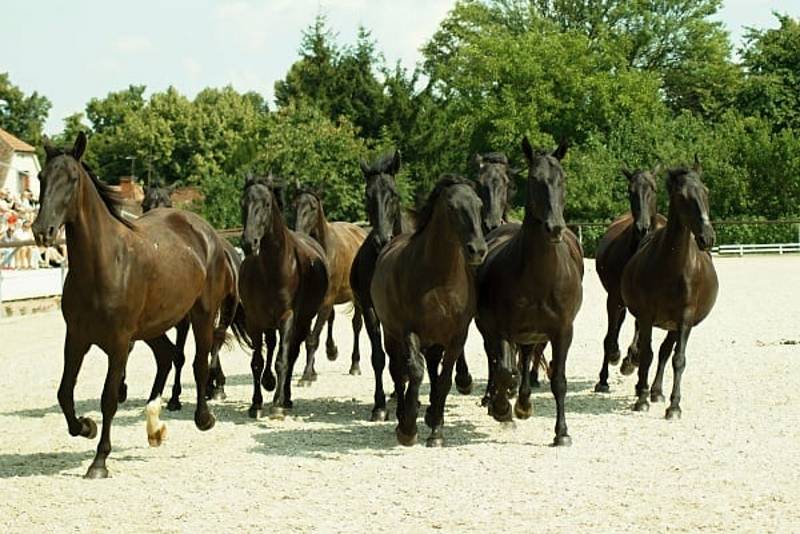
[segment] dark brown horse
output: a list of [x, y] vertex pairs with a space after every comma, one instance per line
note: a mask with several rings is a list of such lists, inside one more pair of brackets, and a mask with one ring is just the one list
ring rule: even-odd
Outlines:
[[[81, 160], [88, 140], [81, 132], [71, 150], [62, 151], [46, 143], [47, 161], [41, 173], [41, 206], [33, 230], [39, 245], [52, 246], [61, 226], [65, 224], [70, 268], [63, 288], [62, 309], [67, 329], [64, 351], [64, 367], [58, 398], [71, 435], [93, 438], [98, 430], [91, 418], [75, 416], [73, 391], [83, 359], [91, 345], [97, 345], [108, 354], [109, 364], [101, 401], [103, 420], [102, 432], [96, 455], [86, 474], [87, 478], [107, 477], [106, 459], [111, 450], [110, 429], [118, 404], [118, 395], [131, 341], [144, 339], [156, 356], [158, 368], [148, 404], [148, 437], [151, 445], [159, 445], [166, 429], [158, 419], [160, 398], [176, 349], [164, 333], [189, 315], [197, 348], [194, 364], [197, 399], [194, 421], [200, 430], [209, 430], [216, 422], [208, 408], [204, 394], [208, 371], [208, 354], [233, 319], [232, 295], [235, 295], [235, 277], [221, 241], [212, 227], [196, 215], [176, 210], [157, 210], [131, 222], [116, 211], [120, 201], [114, 190], [95, 177]], [[219, 312], [221, 325], [215, 329], [215, 318]]]
[[430, 405], [426, 412], [425, 422], [432, 429], [427, 446], [442, 446], [444, 441], [442, 431], [445, 402], [452, 383], [452, 372], [457, 359], [463, 352], [469, 325], [475, 313], [476, 297], [473, 268], [481, 262], [487, 250], [480, 221], [481, 201], [468, 181], [455, 177], [443, 177], [436, 185], [420, 214], [416, 232], [395, 237], [382, 251], [376, 264], [371, 290], [374, 307], [384, 329], [385, 346], [390, 358], [390, 370], [397, 398], [397, 439], [403, 446], [416, 443], [419, 390], [426, 364], [431, 384]]
[[387, 419], [386, 399], [383, 383], [383, 374], [385, 367], [385, 355], [381, 338], [380, 324], [374, 310], [370, 289], [378, 256], [385, 245], [394, 237], [410, 230], [404, 222], [395, 177], [399, 171], [401, 163], [400, 152], [395, 150], [381, 155], [370, 163], [362, 161], [361, 168], [366, 181], [365, 194], [365, 208], [372, 229], [357, 253], [350, 271], [350, 284], [353, 291], [355, 306], [361, 311], [371, 344], [371, 361], [375, 379], [374, 402], [370, 421], [383, 421]]
[[[240, 340], [253, 349], [251, 364], [254, 390], [249, 415], [254, 418], [260, 416], [263, 404], [261, 384], [268, 390], [276, 388], [269, 417], [283, 418], [287, 410], [292, 408], [291, 391], [291, 377], [300, 349], [310, 330], [312, 320], [319, 310], [328, 288], [328, 267], [323, 248], [309, 236], [292, 231], [286, 226], [278, 199], [283, 195], [273, 193], [276, 183], [274, 179], [248, 178], [242, 195], [243, 247], [247, 256], [242, 264], [239, 282], [240, 295], [246, 318], [245, 332], [234, 330]], [[273, 383], [268, 365], [266, 373], [261, 349], [263, 336], [273, 340], [275, 330], [279, 330], [280, 340], [276, 362], [277, 383]]]
[[502, 224], [508, 221], [508, 212], [511, 206], [511, 202], [516, 190], [513, 178], [516, 171], [511, 168], [505, 154], [497, 152], [482, 154], [476, 154], [473, 159], [478, 172], [477, 183], [477, 191], [482, 201], [482, 217], [483, 231], [487, 234]]
[[[596, 254], [596, 265], [597, 273], [608, 294], [606, 305], [608, 318], [608, 327], [604, 342], [604, 358], [595, 392], [609, 393], [608, 376], [608, 366], [617, 364], [620, 359], [618, 338], [626, 313], [620, 290], [623, 270], [645, 236], [663, 226], [667, 220], [657, 212], [657, 187], [655, 178], [661, 169], [657, 167], [653, 171], [637, 170], [633, 171], [623, 168], [622, 172], [627, 179], [630, 212], [618, 217], [610, 226], [599, 242]], [[638, 356], [634, 356], [637, 335], [629, 350], [628, 360], [632, 362], [638, 360]]]
[[582, 302], [582, 282], [583, 270], [582, 251], [574, 234], [567, 229], [563, 215], [565, 192], [565, 174], [560, 164], [567, 147], [563, 143], [552, 153], [534, 151], [525, 137], [521, 146], [528, 163], [527, 196], [524, 223], [503, 225], [489, 235], [489, 253], [478, 271], [479, 296], [476, 323], [483, 336], [487, 355], [494, 364], [489, 411], [498, 421], [511, 421], [512, 415], [509, 399], [513, 386], [516, 346], [520, 347], [522, 370], [518, 396], [514, 411], [519, 419], [531, 416], [529, 365], [534, 351], [548, 341], [552, 344], [551, 385], [557, 408], [554, 445], [568, 445], [572, 442], [567, 431], [564, 405], [566, 390], [565, 364], [573, 333], [573, 322]]
[[[709, 250], [714, 245], [715, 233], [709, 219], [708, 191], [700, 178], [701, 168], [696, 159], [694, 166], [669, 169], [667, 185], [670, 200], [667, 225], [655, 231], [641, 246], [625, 267], [622, 280], [622, 297], [629, 311], [636, 317], [639, 328], [639, 370], [634, 411], [649, 410], [648, 393], [653, 402], [664, 401], [662, 387], [664, 368], [674, 345], [673, 367], [674, 379], [670, 405], [666, 411], [666, 419], [680, 418], [681, 379], [685, 365], [686, 346], [691, 330], [709, 314], [717, 297], [718, 281]], [[648, 387], [648, 373], [653, 355], [651, 347], [652, 331], [653, 326], [669, 331], [667, 337], [660, 347], [657, 372], [651, 392]]]
[[[330, 271], [330, 280], [327, 292], [313, 329], [306, 340], [307, 362], [301, 383], [311, 383], [317, 376], [314, 367], [314, 356], [319, 344], [321, 332], [327, 321], [328, 331], [326, 347], [328, 360], [337, 360], [338, 350], [333, 336], [334, 312], [333, 306], [353, 301], [353, 294], [350, 284], [350, 271], [356, 255], [367, 236], [367, 232], [355, 224], [344, 222], [328, 222], [325, 216], [323, 204], [319, 196], [313, 192], [303, 191], [296, 200], [296, 230], [309, 235], [315, 239], [325, 251]], [[359, 336], [363, 322], [360, 309], [355, 308], [352, 321], [354, 339], [350, 371], [350, 375], [360, 375]]]
[[[185, 359], [184, 349], [189, 329], [189, 321], [188, 317], [176, 326], [176, 356], [173, 362], [173, 366], [175, 374], [171, 397], [166, 408], [171, 411], [177, 411], [183, 407], [180, 401], [181, 387], [181, 374]], [[206, 399], [223, 400], [227, 397], [223, 388], [226, 380], [219, 357], [219, 351], [222, 345], [216, 344], [211, 354], [208, 383], [206, 387]], [[141, 210], [145, 213], [157, 208], [172, 208], [171, 196], [172, 188], [168, 187], [147, 185], [144, 189], [144, 197]], [[238, 252], [228, 240], [222, 240], [223, 245], [237, 276], [241, 265], [241, 258]]]

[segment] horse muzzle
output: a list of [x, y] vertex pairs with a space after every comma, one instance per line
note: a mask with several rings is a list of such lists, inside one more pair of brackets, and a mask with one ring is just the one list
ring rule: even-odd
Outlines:
[[473, 266], [481, 265], [487, 253], [488, 248], [485, 242], [481, 243], [468, 243], [466, 246], [466, 258], [468, 263]]
[[701, 232], [695, 235], [695, 240], [699, 249], [703, 251], [708, 251], [712, 249], [715, 243], [716, 239], [715, 232], [711, 226], [712, 225], [706, 225]]
[[38, 225], [34, 222], [32, 230], [37, 245], [48, 247], [55, 245], [58, 235], [58, 227], [51, 225], [41, 228], [45, 225]]

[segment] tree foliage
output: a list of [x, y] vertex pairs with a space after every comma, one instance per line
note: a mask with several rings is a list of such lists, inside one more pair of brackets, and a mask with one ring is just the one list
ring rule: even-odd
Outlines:
[[40, 146], [41, 142], [43, 127], [51, 105], [50, 101], [44, 96], [35, 91], [27, 96], [21, 89], [12, 83], [8, 74], [0, 72], [0, 127], [26, 142], [35, 146]]

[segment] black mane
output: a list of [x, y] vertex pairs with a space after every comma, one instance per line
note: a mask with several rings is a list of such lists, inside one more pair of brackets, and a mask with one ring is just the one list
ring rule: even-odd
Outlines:
[[481, 155], [482, 162], [488, 163], [503, 164], [508, 165], [509, 163], [507, 156], [501, 152], [492, 152]]
[[449, 187], [462, 184], [467, 185], [471, 188], [474, 187], [472, 181], [466, 179], [458, 175], [446, 174], [441, 176], [439, 180], [429, 195], [425, 203], [417, 213], [417, 224], [414, 236], [419, 235], [426, 227], [432, 219], [436, 204], [442, 193]]

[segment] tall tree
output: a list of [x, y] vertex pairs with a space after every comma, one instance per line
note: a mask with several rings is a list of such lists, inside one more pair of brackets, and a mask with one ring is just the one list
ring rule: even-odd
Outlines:
[[27, 96], [22, 90], [11, 82], [8, 73], [0, 73], [0, 127], [27, 142], [36, 146], [40, 145], [43, 127], [51, 105], [50, 101], [44, 96], [35, 91]]
[[774, 13], [780, 23], [779, 28], [766, 30], [750, 29], [746, 36], [746, 43], [741, 53], [743, 64], [747, 72], [746, 80], [739, 99], [740, 104], [748, 113], [761, 115], [769, 119], [777, 130], [787, 127], [800, 130], [800, 52], [800, 21], [789, 16]]

